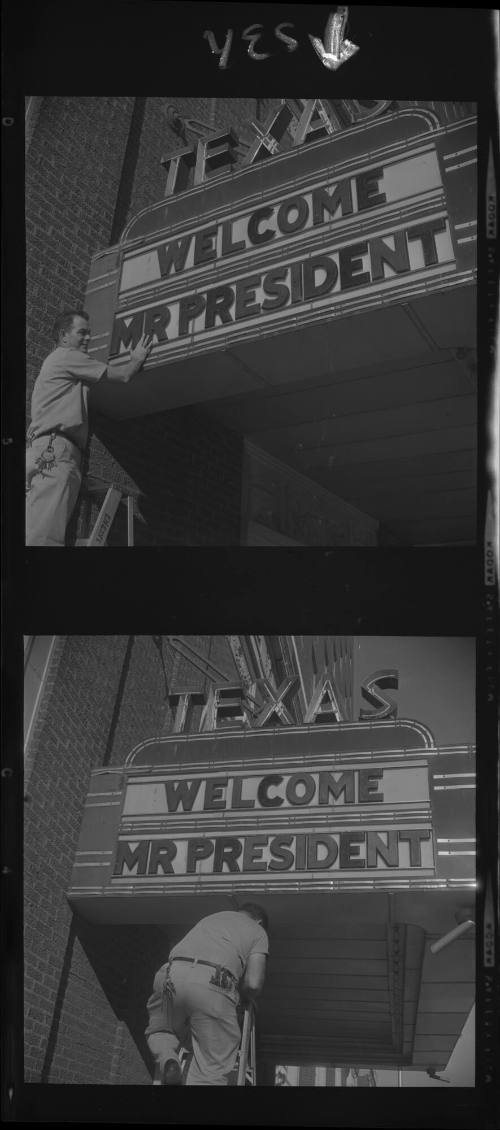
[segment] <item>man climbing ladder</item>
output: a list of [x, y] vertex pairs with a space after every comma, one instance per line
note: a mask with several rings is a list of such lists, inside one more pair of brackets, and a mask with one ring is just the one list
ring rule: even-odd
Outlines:
[[181, 1085], [182, 1079], [179, 1049], [189, 1037], [193, 1054], [187, 1073], [186, 1085], [227, 1085], [236, 1062], [241, 1036], [237, 1013], [240, 993], [244, 1001], [254, 1001], [263, 990], [269, 946], [267, 931], [267, 916], [262, 907], [248, 902], [236, 911], [223, 911], [204, 918], [172, 949], [168, 960], [158, 971], [154, 979], [153, 992], [147, 1003], [149, 1021], [146, 1032], [149, 1047], [155, 1059], [161, 1082], [167, 1085]]
[[141, 370], [151, 351], [153, 342], [151, 335], [142, 335], [126, 362], [119, 358], [109, 362], [94, 360], [88, 356], [90, 329], [88, 314], [82, 308], [61, 312], [54, 324], [55, 347], [43, 363], [33, 389], [31, 408], [32, 419], [27, 434], [26, 479], [26, 545], [40, 547], [64, 547], [67, 526], [76, 504], [81, 484], [81, 465], [88, 439], [88, 400], [90, 387], [100, 381], [111, 381], [126, 384]]

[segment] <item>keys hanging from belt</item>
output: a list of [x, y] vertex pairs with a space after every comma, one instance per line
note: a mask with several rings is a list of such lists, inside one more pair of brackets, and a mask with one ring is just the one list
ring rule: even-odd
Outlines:
[[175, 986], [170, 976], [170, 962], [165, 971], [165, 979], [162, 988], [162, 1006], [164, 1011], [167, 1030], [172, 1030], [172, 1014], [173, 1000], [176, 994]]
[[49, 441], [47, 446], [36, 460], [35, 464], [39, 472], [43, 474], [45, 471], [49, 471], [53, 468], [56, 461], [56, 456], [53, 445], [56, 433], [51, 433], [49, 437]]

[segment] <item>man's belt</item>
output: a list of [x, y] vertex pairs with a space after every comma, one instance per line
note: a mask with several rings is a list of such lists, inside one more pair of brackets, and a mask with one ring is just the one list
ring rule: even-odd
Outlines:
[[51, 438], [56, 437], [62, 438], [68, 442], [69, 442], [79, 450], [82, 455], [84, 454], [84, 449], [70, 436], [61, 429], [50, 429], [52, 430], [41, 433], [37, 435], [28, 436], [28, 443], [31, 444], [36, 440], [47, 437]]
[[169, 958], [169, 965], [176, 961], [180, 961], [208, 966], [231, 978], [237, 986], [238, 979], [231, 971], [219, 964], [201, 959], [197, 958], [174, 955], [176, 956]]

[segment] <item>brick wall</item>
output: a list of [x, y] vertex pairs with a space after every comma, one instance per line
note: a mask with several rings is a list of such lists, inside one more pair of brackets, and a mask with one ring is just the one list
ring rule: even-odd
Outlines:
[[[162, 961], [168, 944], [164, 934], [148, 929], [95, 926], [73, 916], [66, 900], [91, 771], [106, 761], [122, 765], [126, 754], [140, 739], [160, 731], [164, 707], [164, 681], [158, 654], [149, 636], [131, 642], [128, 637], [67, 637], [58, 642], [55, 659], [51, 666], [28, 750], [31, 771], [25, 807], [25, 888], [24, 911], [25, 943], [25, 1077], [28, 1082], [59, 1082], [72, 1083], [149, 1082], [149, 1062], [143, 1036], [146, 1021], [145, 1004], [154, 971]], [[118, 727], [114, 725], [117, 695], [122, 695], [123, 709]]]
[[134, 98], [78, 98], [48, 97], [41, 100], [31, 137], [26, 163], [27, 337], [27, 393], [29, 397], [42, 360], [53, 347], [51, 329], [54, 319], [61, 309], [82, 304], [91, 255], [108, 245]]
[[172, 667], [172, 653], [165, 643], [158, 647], [151, 636], [136, 636], [131, 638], [128, 648], [128, 659], [122, 689], [121, 706], [109, 751], [109, 764], [119, 766], [124, 764], [129, 753], [140, 741], [160, 735], [168, 724], [170, 710], [167, 699], [167, 687], [170, 683]]

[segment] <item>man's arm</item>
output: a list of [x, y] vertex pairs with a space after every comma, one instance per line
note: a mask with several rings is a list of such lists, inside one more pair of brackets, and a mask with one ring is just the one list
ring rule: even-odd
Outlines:
[[130, 352], [130, 360], [126, 363], [119, 361], [114, 361], [108, 364], [106, 375], [109, 380], [127, 384], [131, 379], [142, 367], [152, 348], [152, 336], [143, 334], [137, 344]]
[[255, 999], [261, 994], [264, 984], [266, 972], [266, 954], [262, 953], [254, 953], [249, 956], [246, 968], [241, 983], [241, 987], [243, 996], [251, 1000]]

